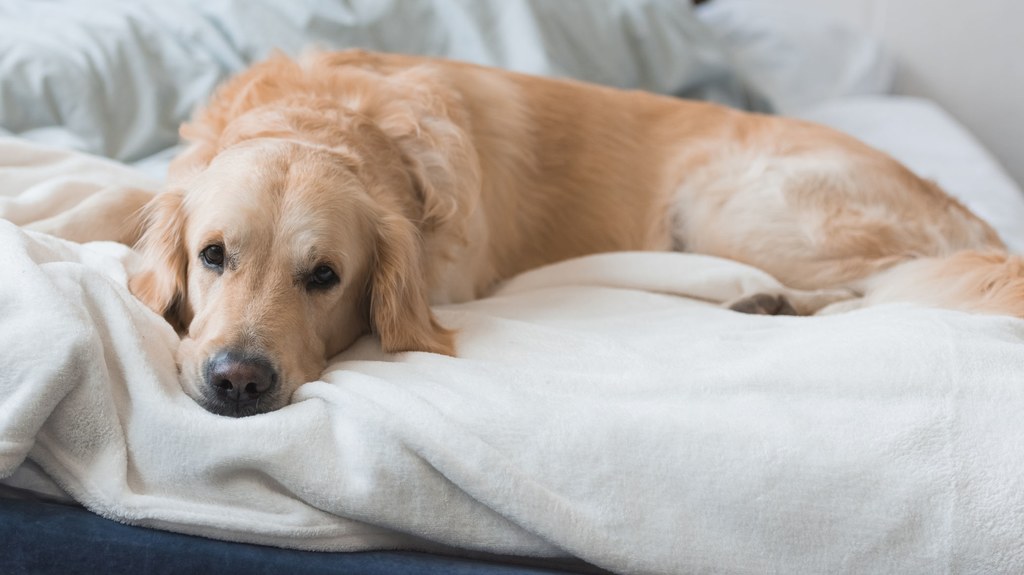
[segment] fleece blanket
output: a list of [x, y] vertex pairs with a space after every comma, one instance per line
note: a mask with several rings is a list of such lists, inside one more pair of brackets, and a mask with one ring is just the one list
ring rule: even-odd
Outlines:
[[218, 538], [313, 550], [458, 549], [489, 553], [578, 558], [619, 573], [777, 572], [1003, 573], [1024, 572], [1024, 384], [1024, 320], [893, 305], [826, 317], [753, 317], [727, 311], [716, 303], [775, 282], [759, 270], [723, 260], [686, 254], [628, 253], [593, 256], [533, 271], [510, 281], [490, 299], [438, 308], [440, 321], [459, 330], [457, 359], [420, 353], [384, 354], [371, 336], [333, 360], [320, 380], [302, 386], [290, 406], [273, 413], [238, 420], [207, 414], [178, 388], [173, 357], [177, 340], [171, 328], [126, 291], [126, 276], [138, 262], [129, 248], [111, 243], [73, 244], [15, 226], [61, 212], [104, 185], [146, 184], [134, 171], [102, 160], [0, 138], [0, 294], [0, 476], [10, 475], [28, 460], [40, 466], [79, 502], [99, 514], [123, 522]]

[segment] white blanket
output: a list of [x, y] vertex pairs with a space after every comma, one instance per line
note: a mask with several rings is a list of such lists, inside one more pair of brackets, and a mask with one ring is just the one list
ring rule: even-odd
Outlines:
[[[445, 548], [541, 556], [573, 556], [621, 573], [749, 572], [984, 573], [1024, 572], [1024, 384], [1024, 321], [902, 306], [879, 307], [831, 317], [752, 317], [723, 310], [712, 303], [774, 281], [757, 270], [723, 260], [684, 254], [611, 254], [576, 260], [528, 273], [512, 281], [493, 298], [437, 310], [444, 324], [459, 328], [459, 358], [417, 353], [385, 355], [369, 336], [331, 363], [322, 380], [301, 386], [292, 405], [273, 413], [238, 420], [207, 414], [179, 389], [172, 357], [177, 340], [170, 327], [129, 295], [125, 271], [136, 263], [130, 249], [110, 243], [76, 245], [0, 223], [0, 476], [11, 474], [28, 456], [89, 509], [118, 521], [213, 537], [306, 549]], [[140, 182], [132, 172], [113, 164], [0, 138], [0, 216], [23, 222], [55, 212], [100, 185]]]

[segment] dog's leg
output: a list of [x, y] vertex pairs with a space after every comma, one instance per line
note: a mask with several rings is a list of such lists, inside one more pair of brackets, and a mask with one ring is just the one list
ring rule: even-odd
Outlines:
[[787, 288], [772, 292], [762, 292], [744, 295], [723, 305], [729, 309], [743, 313], [762, 315], [814, 315], [824, 308], [852, 301], [859, 301], [857, 293], [849, 289], [800, 290]]
[[81, 243], [92, 241], [115, 241], [128, 245], [133, 245], [141, 232], [141, 222], [137, 219], [141, 208], [154, 197], [154, 192], [131, 188], [118, 188], [106, 189], [96, 193], [72, 208], [50, 218], [26, 224], [25, 228]]

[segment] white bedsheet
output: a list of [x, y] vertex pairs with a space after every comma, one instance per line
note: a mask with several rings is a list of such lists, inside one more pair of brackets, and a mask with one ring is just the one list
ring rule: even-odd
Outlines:
[[[322, 380], [302, 386], [293, 404], [277, 412], [239, 420], [210, 415], [185, 396], [178, 386], [172, 357], [177, 340], [169, 326], [128, 294], [124, 271], [135, 263], [130, 249], [110, 243], [76, 245], [0, 223], [0, 477], [12, 473], [28, 456], [89, 509], [119, 521], [220, 538], [308, 549], [435, 548], [441, 546], [526, 555], [571, 555], [620, 573], [748, 572], [1007, 573], [1024, 571], [1024, 453], [1015, 439], [1024, 436], [1024, 321], [894, 305], [822, 318], [756, 317], [729, 312], [710, 304], [773, 281], [757, 270], [727, 261], [685, 254], [614, 254], [581, 259], [527, 273], [489, 299], [437, 310], [442, 323], [459, 328], [459, 358], [413, 353], [387, 356], [369, 336], [331, 363]], [[138, 177], [115, 166], [3, 138], [0, 148], [0, 216], [62, 210], [61, 196]]]

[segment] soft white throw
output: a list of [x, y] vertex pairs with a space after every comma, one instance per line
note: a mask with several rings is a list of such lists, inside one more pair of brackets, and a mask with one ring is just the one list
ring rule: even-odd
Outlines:
[[[459, 328], [458, 358], [416, 353], [386, 355], [369, 336], [331, 363], [322, 380], [302, 386], [290, 407], [242, 420], [204, 412], [178, 388], [173, 357], [177, 339], [170, 327], [131, 296], [124, 285], [136, 258], [128, 248], [109, 243], [73, 244], [0, 223], [0, 476], [10, 475], [29, 457], [90, 510], [119, 521], [220, 538], [306, 549], [452, 548], [540, 556], [573, 556], [621, 573], [773, 572], [794, 573], [1012, 573], [1024, 570], [1024, 320], [890, 305], [831, 317], [753, 317], [722, 310], [715, 303], [774, 281], [759, 271], [727, 261], [685, 254], [629, 253], [589, 257], [526, 273], [486, 300], [438, 309], [443, 324]], [[1, 139], [0, 215], [20, 223], [60, 212], [102, 185], [146, 183], [128, 170], [107, 162]]]

